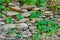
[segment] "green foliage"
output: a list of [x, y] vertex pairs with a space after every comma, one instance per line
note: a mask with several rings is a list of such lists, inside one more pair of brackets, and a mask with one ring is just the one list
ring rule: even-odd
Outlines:
[[60, 4], [57, 4], [55, 7], [56, 10], [60, 10]]
[[52, 2], [56, 2], [58, 0], [51, 0]]
[[24, 18], [21, 14], [17, 14], [16, 17], [18, 19], [24, 19]]
[[21, 31], [17, 31], [19, 32], [16, 32], [16, 38], [20, 38], [21, 36]]
[[20, 2], [22, 2], [24, 4], [28, 4], [32, 5], [35, 4], [34, 0], [20, 0]]
[[37, 22], [37, 26], [41, 25], [45, 25], [47, 21], [43, 20], [38, 20]]
[[41, 12], [43, 11], [39, 10], [35, 12], [31, 12], [30, 17], [30, 19], [39, 18], [41, 17], [39, 16], [43, 13]]
[[3, 10], [4, 8], [1, 4], [0, 6], [0, 10]]
[[2, 15], [2, 13], [0, 13], [0, 18]]
[[39, 40], [40, 36], [40, 34], [38, 33], [34, 33], [32, 36], [32, 40]]
[[36, 6], [39, 7], [43, 7], [43, 5], [41, 5], [45, 3], [45, 0], [36, 0]]
[[[36, 30], [38, 33], [50, 33], [54, 34], [54, 33], [58, 28], [59, 30], [59, 26], [57, 24], [56, 25], [54, 21], [46, 20], [39, 20], [41, 21], [37, 21], [37, 25], [35, 26], [37, 26]], [[48, 35], [50, 34], [46, 34]]]
[[44, 3], [46, 1], [44, 0], [40, 0], [40, 3]]
[[12, 1], [10, 0], [4, 0], [8, 3], [10, 3]]
[[26, 40], [29, 40], [28, 36], [27, 38], [26, 36]]
[[27, 3], [31, 5], [34, 5], [35, 3], [35, 1], [33, 0], [28, 0]]
[[0, 0], [0, 5], [3, 4], [4, 1], [2, 0]]
[[10, 11], [10, 9], [11, 8], [7, 7], [6, 6], [5, 11]]
[[7, 23], [11, 23], [12, 25], [13, 21], [11, 18], [6, 17], [6, 21]]
[[26, 3], [26, 0], [18, 0], [21, 1], [19, 2]]
[[39, 15], [43, 13], [41, 12], [43, 11], [39, 10], [35, 13]]
[[4, 0], [0, 0], [0, 11], [2, 11], [4, 9], [3, 4]]
[[56, 13], [60, 15], [60, 11], [59, 11]]
[[31, 12], [30, 17], [31, 19], [35, 18], [36, 14], [35, 12]]
[[8, 30], [7, 34], [11, 35], [11, 34], [15, 33], [16, 34], [16, 38], [20, 38], [21, 36], [21, 31], [18, 31], [14, 32], [12, 28]]
[[20, 0], [20, 2], [22, 2], [24, 4], [36, 5], [39, 7], [42, 7], [44, 5], [41, 5], [45, 3], [45, 0]]
[[9, 35], [13, 33], [13, 30], [11, 29], [9, 29], [7, 33], [8, 35], [9, 33]]

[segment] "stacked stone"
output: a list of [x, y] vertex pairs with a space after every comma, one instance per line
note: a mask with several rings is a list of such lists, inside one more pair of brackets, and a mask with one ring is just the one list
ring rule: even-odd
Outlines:
[[[45, 19], [45, 20], [50, 20], [51, 21], [54, 20], [55, 18], [57, 18], [56, 24], [60, 24], [60, 17], [59, 14], [56, 14], [57, 12], [55, 11], [54, 6], [60, 3], [57, 3], [57, 2], [52, 2], [50, 0], [46, 0], [47, 3], [50, 4], [49, 8], [47, 8], [47, 6], [41, 7], [40, 8], [35, 5], [26, 5], [26, 4], [24, 4], [22, 6], [20, 6], [21, 5], [18, 1], [18, 0], [16, 1], [16, 0], [12, 0], [12, 2], [8, 3], [9, 11], [4, 10], [2, 11], [3, 14], [2, 17], [0, 17], [0, 40], [32, 40], [32, 36], [37, 31], [35, 30], [37, 28], [35, 24], [36, 24], [36, 22], [37, 20], [44, 20]], [[40, 38], [39, 40], [60, 40], [59, 37], [57, 35], [54, 35], [52, 37], [46, 37], [46, 33], [43, 33], [43, 35]], [[31, 12], [35, 11], [35, 12], [39, 10], [41, 10], [42, 11], [42, 14], [38, 16], [40, 16], [40, 18], [35, 18], [31, 20], [29, 17], [30, 17]], [[18, 15], [18, 18], [16, 18], [16, 16], [17, 14], [20, 14], [21, 16], [24, 16], [22, 17], [23, 19], [18, 19], [19, 18], [19, 15]], [[7, 6], [6, 2], [5, 4], [2, 5]], [[45, 35], [45, 39], [43, 35]], [[11, 20], [8, 19], [11, 18]], [[7, 19], [6, 17], [8, 17]], [[6, 20], [8, 20], [7, 22]], [[12, 21], [10, 22], [10, 21]], [[59, 1], [58, 1], [59, 2]], [[24, 17], [24, 18], [23, 17]], [[58, 33], [57, 33], [58, 34]]]

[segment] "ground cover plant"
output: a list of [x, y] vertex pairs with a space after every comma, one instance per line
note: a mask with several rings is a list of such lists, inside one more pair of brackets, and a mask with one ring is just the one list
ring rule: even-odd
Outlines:
[[53, 39], [54, 40], [56, 39], [57, 40], [59, 39], [60, 40], [59, 37], [60, 39], [60, 1], [58, 0], [0, 0], [0, 40], [48, 40], [46, 39], [51, 40]]

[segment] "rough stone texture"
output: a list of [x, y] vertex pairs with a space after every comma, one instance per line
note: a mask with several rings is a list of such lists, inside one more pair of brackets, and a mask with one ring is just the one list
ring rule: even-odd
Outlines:
[[[23, 4], [23, 5], [21, 3], [19, 3], [19, 0], [12, 0], [13, 1], [7, 4], [7, 3], [5, 3], [3, 4], [4, 7], [8, 6], [10, 9], [9, 11], [8, 10], [6, 11], [6, 10], [1, 11], [3, 15], [2, 15], [2, 17], [0, 17], [0, 40], [3, 40], [7, 38], [7, 40], [26, 40], [27, 37], [28, 37], [28, 40], [32, 40], [32, 35], [37, 31], [35, 29], [37, 28], [36, 23], [37, 20], [43, 20], [46, 19], [46, 20], [54, 20], [54, 18], [57, 18], [56, 20], [57, 20], [55, 23], [55, 24], [60, 24], [60, 14], [57, 14], [56, 10], [54, 8], [55, 5], [60, 4], [60, 0], [57, 1], [57, 2], [51, 2], [51, 0], [46, 0], [47, 3], [50, 5], [48, 9], [45, 5], [44, 7], [40, 7], [39, 9], [36, 5], [28, 5], [28, 4]], [[39, 40], [60, 40], [60, 37], [59, 38], [60, 30], [59, 33], [56, 31], [55, 35], [52, 36], [46, 37], [46, 34], [45, 33], [42, 33], [43, 35], [40, 35], [40, 39]], [[35, 18], [33, 19], [32, 20], [29, 18], [32, 11], [33, 12], [34, 11], [42, 10], [42, 14], [38, 16], [40, 16], [40, 18]], [[13, 24], [6, 23], [6, 17], [8, 17], [12, 19], [14, 23]], [[17, 14], [21, 14], [24, 17], [24, 19], [18, 19], [18, 18], [16, 18], [16, 16]], [[16, 35], [21, 36], [19, 38], [16, 38]], [[11, 32], [11, 34], [8, 34], [9, 32]], [[12, 31], [15, 33], [12, 33]], [[12, 29], [11, 31], [10, 29]], [[59, 26], [60, 27], [60, 25]], [[59, 10], [60, 11], [60, 10]], [[10, 31], [9, 31], [10, 30]], [[18, 32], [18, 33], [17, 33]]]

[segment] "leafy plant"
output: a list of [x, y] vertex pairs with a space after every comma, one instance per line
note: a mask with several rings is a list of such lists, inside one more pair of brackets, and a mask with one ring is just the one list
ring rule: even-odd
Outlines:
[[58, 0], [51, 0], [52, 2], [56, 2]]
[[16, 34], [16, 38], [20, 38], [21, 36], [21, 32], [19, 30]]
[[56, 10], [60, 10], [60, 4], [57, 4], [55, 7]]
[[0, 0], [0, 11], [2, 11], [4, 9], [3, 4], [4, 0]]
[[9, 29], [7, 33], [8, 35], [9, 33], [9, 35], [13, 33], [13, 30], [11, 29]]
[[2, 13], [0, 13], [0, 18], [2, 15]]
[[40, 11], [39, 9], [36, 13], [36, 14], [41, 15], [42, 13], [41, 9]]
[[3, 10], [4, 7], [1, 5], [0, 6], [0, 10]]
[[31, 12], [30, 17], [31, 19], [35, 18], [36, 14], [35, 12]]
[[59, 11], [56, 13], [60, 15], [60, 11]]
[[38, 6], [36, 7], [42, 7], [44, 5], [41, 5], [45, 3], [45, 0], [18, 0], [24, 4], [36, 5]]
[[32, 40], [39, 40], [40, 36], [40, 34], [38, 33], [36, 33], [32, 35]]
[[6, 16], [6, 21], [7, 23], [11, 23], [12, 25], [13, 21], [11, 18], [7, 17]]
[[28, 0], [27, 3], [31, 5], [34, 5], [35, 4], [35, 0]]
[[[50, 33], [46, 35], [49, 35], [52, 33], [53, 35], [54, 33], [58, 28], [59, 30], [59, 26], [57, 24], [56, 25], [54, 21], [46, 20], [39, 20], [41, 21], [37, 21], [37, 23], [36, 27], [37, 25], [36, 32], [41, 33]], [[50, 25], [51, 25], [51, 26], [50, 27]]]
[[4, 0], [8, 3], [10, 3], [12, 1], [10, 0]]
[[39, 18], [41, 17], [39, 16], [43, 13], [41, 12], [43, 11], [39, 10], [35, 12], [33, 12], [35, 11], [31, 12], [30, 17], [30, 19]]
[[0, 5], [3, 4], [4, 0], [0, 0]]
[[43, 7], [43, 5], [41, 5], [45, 3], [45, 0], [36, 0], [36, 6], [39, 7]]
[[16, 17], [18, 19], [24, 19], [24, 18], [21, 14], [17, 14]]
[[28, 1], [26, 0], [19, 0], [20, 2], [25, 3]]
[[14, 32], [12, 28], [8, 30], [7, 34], [11, 35], [11, 34], [15, 33], [16, 34], [16, 38], [20, 38], [21, 36], [21, 31]]
[[11, 8], [7, 7], [6, 6], [5, 11], [10, 11], [10, 9]]
[[28, 36], [27, 38], [26, 36], [26, 40], [29, 40]]
[[28, 4], [32, 5], [35, 4], [35, 0], [18, 0], [24, 4]]
[[44, 0], [40, 0], [41, 3], [44, 3], [46, 1]]

